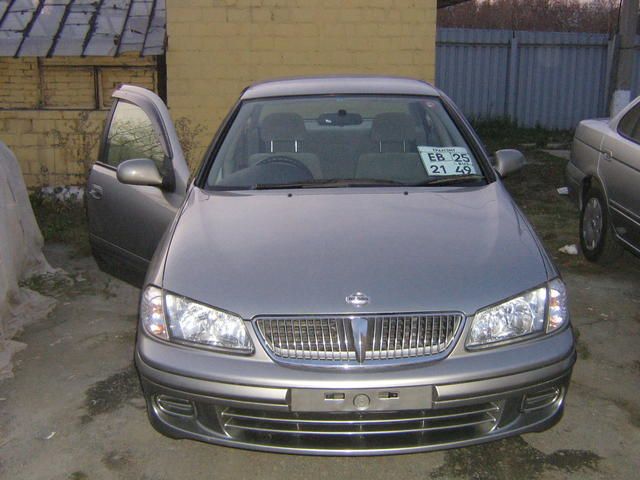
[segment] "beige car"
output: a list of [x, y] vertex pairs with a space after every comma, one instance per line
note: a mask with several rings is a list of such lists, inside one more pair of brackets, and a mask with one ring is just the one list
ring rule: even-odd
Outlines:
[[571, 196], [581, 209], [580, 240], [583, 253], [588, 260], [604, 263], [612, 261], [619, 257], [625, 247], [634, 254], [640, 254], [640, 96], [613, 118], [588, 120], [582, 121], [576, 129], [570, 161], [566, 168], [566, 182]]

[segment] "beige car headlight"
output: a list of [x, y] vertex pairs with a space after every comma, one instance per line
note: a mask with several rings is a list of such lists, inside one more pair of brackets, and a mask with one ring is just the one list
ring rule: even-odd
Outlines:
[[477, 312], [473, 319], [466, 345], [472, 348], [498, 343], [518, 340], [528, 335], [545, 332], [549, 333], [558, 329], [567, 323], [568, 319], [566, 289], [561, 279], [555, 279], [546, 286], [531, 290], [497, 305], [486, 308]]
[[141, 313], [141, 322], [146, 332], [153, 336], [166, 340], [204, 346], [225, 351], [243, 353], [252, 353], [254, 349], [252, 342], [244, 322], [241, 318], [233, 314], [204, 305], [191, 299], [168, 292], [164, 292], [157, 287], [149, 286], [145, 290], [142, 296]]
[[140, 318], [142, 326], [149, 335], [165, 340], [169, 340], [169, 335], [165, 320], [163, 304], [163, 293], [160, 288], [153, 286], [148, 286], [143, 292], [141, 297], [140, 312]]

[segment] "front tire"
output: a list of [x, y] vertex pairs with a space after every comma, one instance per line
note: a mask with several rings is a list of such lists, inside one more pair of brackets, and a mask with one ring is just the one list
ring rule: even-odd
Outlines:
[[605, 264], [611, 263], [620, 257], [623, 251], [622, 247], [616, 238], [614, 230], [610, 220], [609, 214], [605, 197], [601, 190], [596, 187], [590, 189], [587, 193], [583, 206], [580, 219], [580, 241], [583, 254], [590, 261]]

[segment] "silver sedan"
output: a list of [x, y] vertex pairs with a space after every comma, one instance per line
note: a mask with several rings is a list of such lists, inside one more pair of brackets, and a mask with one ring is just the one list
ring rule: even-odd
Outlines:
[[603, 263], [611, 262], [620, 256], [624, 247], [640, 255], [640, 96], [613, 118], [585, 120], [578, 125], [575, 133], [570, 161], [567, 165], [565, 177], [570, 194], [581, 210], [580, 237], [582, 251], [587, 259]]
[[498, 151], [492, 161], [465, 119], [444, 93], [419, 80], [382, 77], [326, 77], [262, 82], [246, 89], [215, 137], [195, 177], [191, 178], [167, 108], [155, 94], [126, 85], [116, 91], [98, 162], [92, 168], [87, 192], [91, 243], [100, 267], [143, 287], [135, 357], [152, 425], [167, 436], [260, 450], [327, 455], [365, 455], [412, 452], [467, 445], [549, 428], [560, 419], [576, 353], [564, 283], [529, 223], [506, 190], [500, 178], [522, 167], [524, 156], [513, 150]]

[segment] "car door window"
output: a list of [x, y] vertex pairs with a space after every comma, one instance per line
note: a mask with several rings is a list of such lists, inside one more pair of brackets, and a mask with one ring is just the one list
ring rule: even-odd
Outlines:
[[640, 104], [630, 110], [622, 119], [619, 124], [618, 128], [618, 132], [623, 136], [630, 140], [640, 143]]
[[115, 168], [125, 160], [143, 158], [153, 159], [162, 175], [166, 172], [166, 160], [164, 152], [153, 125], [144, 111], [136, 105], [120, 100], [115, 107], [108, 133], [103, 158], [103, 162]]
[[640, 122], [639, 120], [636, 124], [632, 134], [631, 139], [637, 143], [640, 144]]

